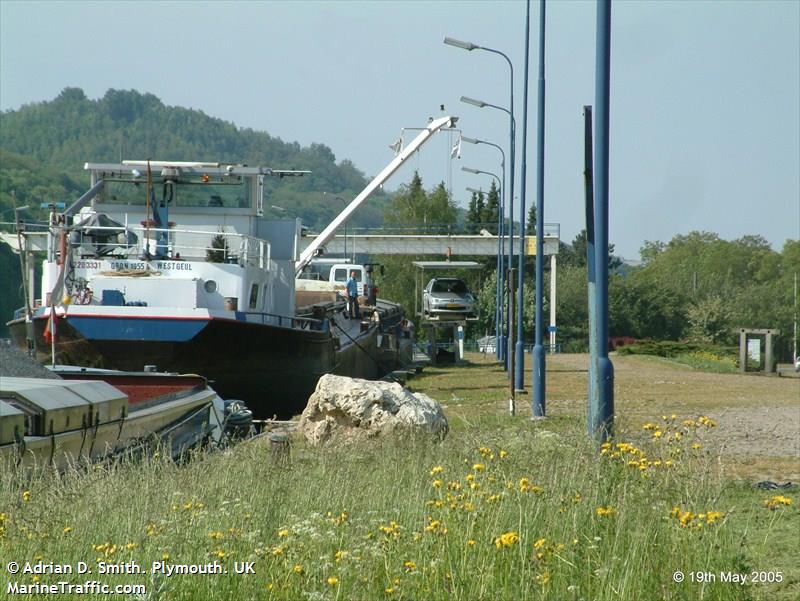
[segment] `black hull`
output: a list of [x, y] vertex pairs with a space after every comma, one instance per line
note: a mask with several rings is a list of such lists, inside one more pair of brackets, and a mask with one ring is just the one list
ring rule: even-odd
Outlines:
[[[59, 320], [56, 350], [56, 363], [130, 371], [141, 371], [145, 364], [155, 365], [159, 371], [200, 374], [209, 380], [209, 384], [222, 398], [244, 400], [257, 419], [287, 418], [302, 412], [320, 377], [328, 372], [371, 380], [379, 377], [375, 327], [361, 334], [355, 341], [338, 348], [338, 341], [327, 332], [285, 328], [228, 320], [212, 320], [193, 338], [185, 342], [171, 342], [128, 340], [88, 340], [70, 325], [68, 318]], [[43, 337], [46, 319], [35, 319], [36, 359], [43, 363], [51, 363], [51, 347]], [[24, 320], [9, 324], [14, 344], [24, 349], [26, 345]]]

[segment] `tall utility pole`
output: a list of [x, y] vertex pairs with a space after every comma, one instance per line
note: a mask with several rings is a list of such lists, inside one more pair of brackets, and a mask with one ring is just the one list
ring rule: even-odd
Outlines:
[[530, 24], [530, 0], [527, 0], [526, 5], [524, 70], [523, 101], [522, 151], [521, 160], [520, 189], [521, 190], [519, 211], [520, 233], [518, 259], [517, 339], [515, 347], [515, 362], [514, 375], [512, 380], [514, 387], [517, 391], [524, 391], [524, 351], [523, 328], [523, 294], [525, 249], [524, 238], [525, 234], [526, 182], [527, 129], [528, 87]]
[[535, 301], [535, 343], [532, 355], [532, 411], [534, 417], [545, 417], [546, 413], [545, 400], [545, 358], [543, 342], [543, 268], [544, 252], [543, 247], [544, 229], [544, 156], [545, 96], [544, 59], [545, 55], [545, 0], [540, 0], [539, 78], [538, 87], [537, 177], [536, 252]]
[[613, 435], [614, 409], [614, 369], [608, 355], [608, 239], [609, 221], [608, 217], [609, 197], [609, 148], [610, 50], [611, 0], [598, 0], [597, 7], [596, 42], [596, 84], [595, 107], [597, 114], [597, 121], [595, 145], [596, 151], [594, 210], [596, 294], [596, 328], [589, 333], [593, 337], [597, 351], [593, 364], [595, 384], [594, 396], [589, 399], [589, 435], [603, 442]]

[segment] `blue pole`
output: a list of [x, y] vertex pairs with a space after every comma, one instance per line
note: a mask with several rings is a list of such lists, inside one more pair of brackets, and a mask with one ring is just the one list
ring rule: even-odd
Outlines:
[[[590, 339], [589, 351], [590, 355], [588, 375], [589, 423], [592, 424], [592, 407], [597, 405], [597, 396], [598, 384], [596, 380], [597, 371], [595, 367], [599, 357], [598, 334], [597, 334], [595, 248], [594, 206], [593, 187], [592, 124], [592, 106], [584, 106], [584, 141], [585, 153], [584, 162], [586, 239], [587, 245], [586, 252], [588, 284], [588, 312]], [[592, 428], [590, 427], [590, 435], [592, 435]]]
[[[497, 231], [498, 243], [496, 274], [496, 297], [495, 320], [495, 345], [496, 359], [503, 360], [504, 355], [502, 350], [503, 306], [503, 297], [502, 293], [503, 279], [503, 256], [504, 252], [503, 243], [503, 217], [505, 189], [506, 183], [504, 174], [504, 180], [499, 201], [498, 210], [498, 227]], [[505, 168], [503, 164], [503, 172]]]
[[609, 155], [610, 47], [611, 0], [598, 0], [597, 8], [596, 57], [596, 87], [595, 106], [597, 111], [595, 189], [594, 223], [595, 227], [595, 256], [597, 315], [597, 334], [598, 356], [595, 367], [598, 386], [596, 403], [590, 404], [590, 416], [589, 429], [592, 436], [603, 442], [613, 434], [614, 408], [614, 369], [608, 355], [608, 259]]
[[540, 0], [539, 78], [538, 85], [537, 178], [536, 268], [535, 283], [535, 344], [533, 350], [532, 365], [532, 412], [534, 417], [542, 417], [546, 416], [545, 397], [545, 357], [543, 343], [543, 268], [544, 252], [543, 248], [544, 228], [544, 156], [545, 122], [545, 80], [544, 73], [545, 45], [545, 0]]
[[498, 319], [499, 328], [497, 340], [498, 359], [505, 364], [506, 356], [504, 329], [504, 288], [505, 278], [504, 269], [505, 237], [504, 226], [505, 218], [504, 214], [505, 210], [505, 185], [501, 197], [501, 203], [499, 207], [498, 224], [498, 232], [500, 247], [498, 261], [498, 284], [499, 294], [498, 299], [499, 321]]
[[[513, 220], [515, 173], [515, 146], [516, 130], [514, 117], [513, 72], [513, 66], [510, 60], [506, 57], [508, 61], [510, 69], [510, 172], [509, 180], [510, 182], [509, 195], [507, 199], [509, 210], [508, 269], [513, 268], [513, 247], [514, 225]], [[515, 350], [509, 346], [512, 338], [512, 332], [508, 331], [505, 351], [506, 355], [504, 365], [504, 370], [509, 371], [510, 356]], [[507, 306], [506, 328], [512, 323], [511, 308], [511, 303], [508, 299]], [[509, 377], [513, 379], [513, 374], [509, 373]]]
[[528, 88], [528, 70], [530, 27], [530, 0], [526, 2], [525, 48], [523, 98], [523, 117], [520, 196], [519, 218], [520, 222], [520, 234], [518, 258], [517, 323], [517, 334], [515, 363], [514, 386], [516, 391], [524, 391], [524, 353], [523, 330], [523, 300], [524, 260], [525, 250], [524, 246], [526, 195], [526, 167]]

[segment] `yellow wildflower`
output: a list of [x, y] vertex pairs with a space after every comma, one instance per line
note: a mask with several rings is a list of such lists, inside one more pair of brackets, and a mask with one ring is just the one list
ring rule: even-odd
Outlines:
[[31, 493], [29, 490], [25, 490], [22, 494], [22, 500], [25, 502], [29, 502], [31, 498]]
[[441, 488], [442, 484], [443, 484], [442, 480], [438, 479], [432, 482], [432, 486], [435, 488]]
[[439, 465], [434, 467], [430, 470], [429, 475], [433, 476], [443, 472], [444, 468], [443, 467]]
[[596, 508], [596, 514], [601, 517], [607, 517], [612, 516], [616, 513], [616, 509], [611, 506], [605, 507], [601, 506]]
[[334, 576], [331, 576], [327, 578], [327, 584], [331, 586], [335, 586], [338, 585], [339, 581], [338, 577]]
[[549, 583], [551, 576], [549, 570], [537, 575], [536, 574], [535, 579], [541, 586], [545, 586]]
[[286, 537], [290, 534], [290, 530], [286, 528], [285, 528], [278, 531], [278, 536], [281, 537]]
[[477, 472], [485, 470], [485, 465], [481, 463], [475, 463], [477, 464], [473, 464], [472, 469]]
[[511, 547], [516, 544], [519, 540], [519, 536], [517, 532], [513, 531], [508, 532], [504, 533], [494, 539], [494, 544], [498, 549]]
[[297, 574], [301, 575], [304, 573], [304, 569], [302, 565], [300, 564], [296, 564], [293, 568], [293, 572]]
[[777, 495], [763, 501], [765, 507], [771, 510], [775, 510], [782, 506], [788, 506], [792, 505], [792, 499], [781, 495]]
[[408, 571], [415, 571], [417, 568], [416, 564], [412, 561], [408, 560], [404, 562], [404, 568]]

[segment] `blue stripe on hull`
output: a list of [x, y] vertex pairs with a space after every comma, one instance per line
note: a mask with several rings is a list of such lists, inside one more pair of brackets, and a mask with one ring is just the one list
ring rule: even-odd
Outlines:
[[121, 340], [171, 342], [183, 342], [193, 339], [209, 322], [205, 320], [168, 319], [146, 319], [69, 316], [68, 320], [70, 325], [76, 329], [83, 337], [89, 340]]

